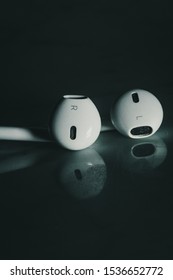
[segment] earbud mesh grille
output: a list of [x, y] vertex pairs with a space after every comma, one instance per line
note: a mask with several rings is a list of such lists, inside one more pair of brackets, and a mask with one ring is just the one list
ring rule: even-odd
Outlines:
[[136, 136], [140, 136], [141, 134], [141, 136], [150, 135], [152, 132], [153, 131], [151, 127], [149, 126], [139, 126], [141, 127], [136, 127], [132, 129], [130, 130], [132, 131], [130, 131], [132, 135]]

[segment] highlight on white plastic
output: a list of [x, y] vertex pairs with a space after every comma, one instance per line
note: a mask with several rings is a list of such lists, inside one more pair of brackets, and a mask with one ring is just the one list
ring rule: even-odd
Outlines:
[[96, 107], [89, 97], [81, 95], [64, 95], [61, 99], [55, 109], [51, 117], [50, 124], [50, 129], [51, 133], [56, 141], [62, 146], [68, 149], [73, 150], [79, 150], [84, 149], [88, 147], [94, 143], [98, 137], [100, 133], [101, 127], [101, 121], [99, 113]]
[[128, 136], [132, 138], [142, 138], [150, 136], [154, 134], [159, 128], [162, 122], [163, 118], [163, 111], [162, 106], [158, 99], [151, 93], [145, 90], [139, 89], [135, 89], [127, 92], [120, 97], [116, 103], [112, 106], [111, 113], [111, 119], [114, 126], [118, 131], [124, 135]]

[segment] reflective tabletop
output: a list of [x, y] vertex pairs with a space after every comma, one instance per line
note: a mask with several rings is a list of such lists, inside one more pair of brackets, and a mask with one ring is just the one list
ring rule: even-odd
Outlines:
[[173, 201], [172, 178], [172, 160], [173, 152], [172, 141], [173, 131], [170, 127], [165, 129], [163, 125], [155, 135], [142, 139], [132, 139], [122, 136], [116, 130], [102, 132], [99, 138], [91, 147], [81, 151], [74, 152], [58, 147], [56, 143], [43, 143], [1, 140], [0, 145], [0, 175], [2, 216], [1, 229], [3, 234], [2, 243], [1, 258], [14, 259], [168, 259], [173, 257], [172, 210]]

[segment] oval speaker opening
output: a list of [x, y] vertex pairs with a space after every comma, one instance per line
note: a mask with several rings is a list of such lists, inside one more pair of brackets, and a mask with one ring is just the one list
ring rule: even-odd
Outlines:
[[68, 99], [87, 99], [87, 96], [79, 95], [64, 95], [63, 98]]
[[153, 131], [151, 127], [149, 126], [139, 126], [141, 127], [136, 127], [132, 129], [130, 130], [132, 131], [130, 131], [132, 135], [136, 136], [140, 136], [141, 134], [141, 136], [150, 135], [152, 132]]

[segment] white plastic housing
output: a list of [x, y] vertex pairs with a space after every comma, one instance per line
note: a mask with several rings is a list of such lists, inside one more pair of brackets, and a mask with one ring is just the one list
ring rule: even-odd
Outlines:
[[154, 95], [149, 92], [145, 90], [139, 89], [135, 89], [125, 93], [125, 94], [121, 96], [118, 100], [113, 106], [111, 110], [111, 119], [113, 124], [118, 131], [124, 135], [128, 136], [132, 138], [142, 138], [150, 136], [154, 134], [159, 128], [162, 122], [163, 118], [163, 110], [161, 105], [158, 99]]
[[80, 95], [66, 95], [62, 97], [62, 98], [55, 109], [52, 116], [50, 126], [52, 134], [56, 141], [57, 141], [64, 147], [71, 150], [80, 150], [88, 147], [94, 143], [98, 137], [100, 133], [101, 127], [101, 121], [99, 113], [96, 107], [92, 101], [88, 97]]

